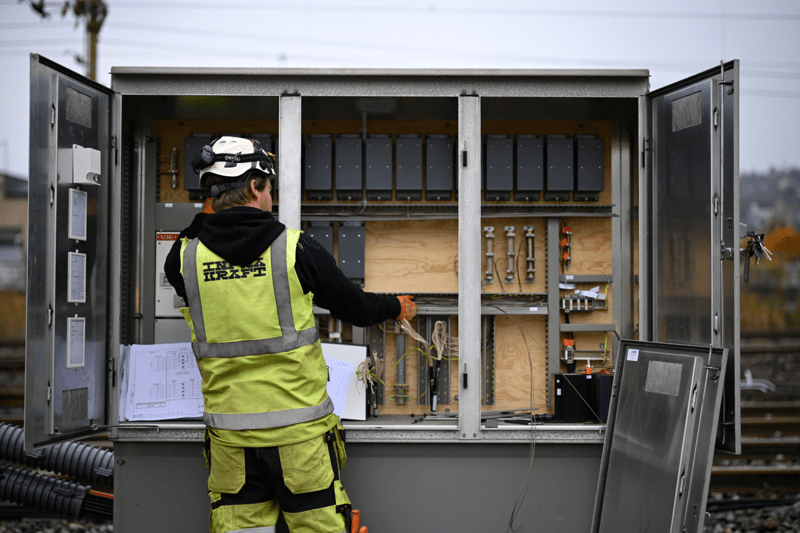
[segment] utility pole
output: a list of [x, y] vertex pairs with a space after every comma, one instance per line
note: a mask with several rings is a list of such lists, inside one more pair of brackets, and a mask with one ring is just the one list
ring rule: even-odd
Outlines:
[[[85, 18], [86, 31], [83, 57], [76, 57], [76, 60], [86, 66], [86, 75], [91, 79], [96, 80], [97, 50], [98, 36], [104, 20], [108, 13], [108, 8], [103, 0], [65, 0], [61, 10], [61, 16], [64, 17], [71, 10], [78, 19]], [[32, 9], [44, 19], [51, 15], [45, 10], [45, 0], [26, 0]]]
[[[108, 12], [108, 8], [103, 0], [74, 0], [72, 3], [72, 9], [77, 18], [85, 18], [86, 29], [84, 53], [84, 59], [86, 66], [86, 76], [93, 80], [96, 80], [97, 50], [98, 36], [105, 18]], [[69, 3], [65, 3], [65, 9], [69, 7]]]

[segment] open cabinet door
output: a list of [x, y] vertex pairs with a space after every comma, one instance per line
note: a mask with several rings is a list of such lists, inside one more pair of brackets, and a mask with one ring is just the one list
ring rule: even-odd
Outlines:
[[119, 245], [111, 242], [112, 191], [118, 181], [113, 178], [115, 167], [111, 122], [113, 94], [111, 90], [34, 53], [31, 57], [29, 197], [29, 226], [26, 341], [25, 442], [27, 450], [78, 438], [94, 432], [107, 422], [107, 379], [110, 369], [109, 296], [112, 285], [111, 250]]
[[734, 453], [741, 451], [739, 344], [739, 271], [738, 95], [739, 89], [739, 61], [733, 61], [650, 93], [646, 96], [643, 130], [645, 136], [642, 155], [647, 178], [643, 182], [641, 204], [641, 233], [644, 237], [642, 259], [642, 339], [656, 342], [688, 344], [727, 349], [729, 354], [716, 443], [717, 448]]

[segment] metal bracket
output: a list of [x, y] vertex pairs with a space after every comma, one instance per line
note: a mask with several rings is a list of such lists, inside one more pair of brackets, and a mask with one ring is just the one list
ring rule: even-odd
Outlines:
[[505, 226], [505, 230], [507, 239], [507, 275], [505, 279], [505, 283], [512, 283], [515, 281], [516, 269], [516, 264], [515, 226]]
[[486, 266], [485, 281], [488, 285], [494, 282], [494, 226], [486, 226], [484, 229], [486, 244]]
[[535, 232], [533, 226], [524, 226], [526, 241], [526, 251], [527, 275], [525, 279], [526, 283], [533, 283], [535, 280], [535, 253], [534, 246]]

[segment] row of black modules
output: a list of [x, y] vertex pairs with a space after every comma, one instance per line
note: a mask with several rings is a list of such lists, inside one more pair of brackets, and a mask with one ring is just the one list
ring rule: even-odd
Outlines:
[[[356, 200], [361, 200], [365, 190], [367, 200], [391, 200], [394, 188], [396, 201], [421, 200], [424, 191], [426, 201], [451, 200], [456, 189], [456, 144], [450, 134], [398, 134], [393, 142], [391, 134], [369, 134], [365, 141], [360, 134], [309, 134], [304, 141], [304, 188], [309, 200]], [[539, 200], [543, 191], [545, 201], [568, 201], [574, 190], [574, 200], [598, 201], [600, 192], [605, 189], [605, 161], [604, 140], [595, 135], [544, 135], [517, 135], [485, 135], [483, 147], [482, 190], [486, 201], [509, 201], [535, 201]]]

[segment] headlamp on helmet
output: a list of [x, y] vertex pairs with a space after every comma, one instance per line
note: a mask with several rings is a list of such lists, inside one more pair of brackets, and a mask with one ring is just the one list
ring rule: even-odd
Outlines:
[[275, 168], [276, 158], [273, 154], [262, 149], [258, 141], [236, 137], [224, 136], [203, 147], [200, 153], [195, 156], [192, 161], [192, 169], [199, 174], [201, 187], [207, 188], [204, 178], [209, 174], [227, 178], [227, 182], [215, 185], [211, 189], [212, 196], [217, 196], [228, 190], [237, 188], [245, 184], [251, 170], [256, 170], [272, 177], [276, 176]]

